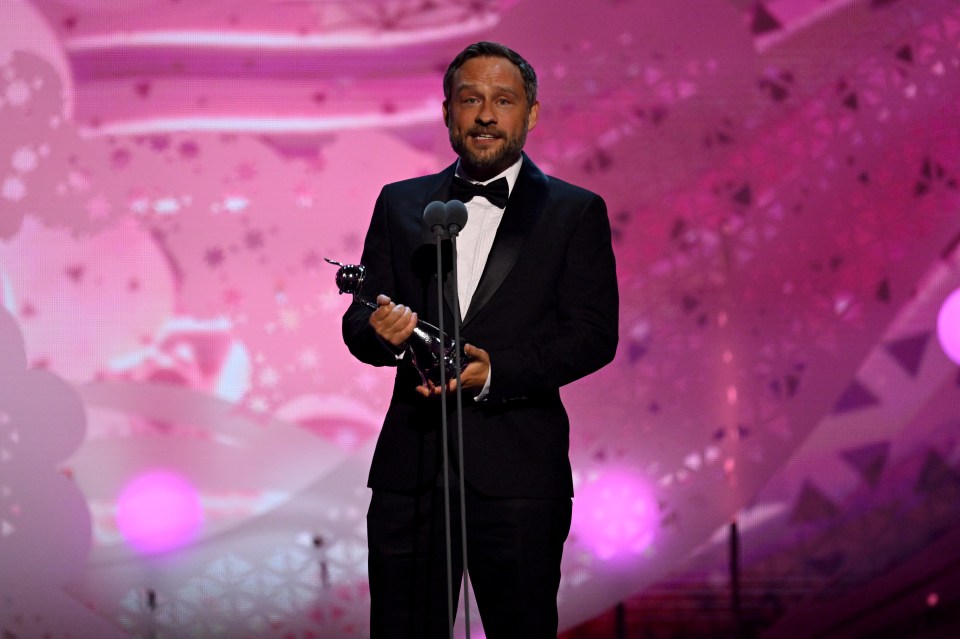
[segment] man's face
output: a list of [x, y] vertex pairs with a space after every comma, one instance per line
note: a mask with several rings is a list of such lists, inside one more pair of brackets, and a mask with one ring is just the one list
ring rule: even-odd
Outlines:
[[450, 99], [444, 101], [443, 112], [452, 147], [461, 159], [461, 166], [470, 177], [479, 180], [488, 180], [512, 165], [519, 157], [529, 131], [536, 125], [540, 103], [528, 104], [521, 73], [518, 68], [507, 59], [499, 57], [476, 57], [466, 61], [454, 74]]

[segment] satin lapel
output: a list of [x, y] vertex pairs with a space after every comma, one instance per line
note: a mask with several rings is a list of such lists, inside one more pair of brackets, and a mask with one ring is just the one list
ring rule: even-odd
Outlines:
[[547, 178], [525, 154], [519, 175], [509, 199], [481, 278], [463, 322], [464, 329], [492, 297], [512, 269], [520, 255], [523, 246], [539, 217], [547, 196]]
[[[433, 191], [429, 192], [423, 202], [419, 214], [421, 215], [427, 204], [434, 201], [447, 202], [450, 198], [450, 194], [452, 179], [455, 173], [456, 166], [456, 162], [434, 176], [439, 179]], [[427, 234], [432, 238], [432, 234], [424, 227]]]

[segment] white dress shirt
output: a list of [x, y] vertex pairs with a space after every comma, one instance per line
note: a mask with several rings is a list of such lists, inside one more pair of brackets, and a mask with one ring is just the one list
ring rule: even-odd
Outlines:
[[[461, 317], [465, 317], [484, 269], [505, 209], [497, 207], [484, 197], [478, 196], [465, 203], [468, 213], [467, 222], [457, 237], [457, 279], [460, 311]], [[486, 181], [475, 180], [463, 172], [459, 162], [457, 168], [457, 175], [472, 182], [486, 185], [504, 176], [508, 181], [508, 194], [512, 193], [522, 162], [522, 157], [503, 172]], [[492, 376], [491, 365], [484, 387], [474, 400], [481, 401], [488, 395]]]
[[[505, 210], [496, 206], [483, 197], [478, 196], [465, 203], [468, 213], [467, 223], [457, 237], [457, 257], [459, 301], [461, 317], [465, 317], [482, 274]], [[509, 192], [511, 192], [519, 174], [522, 158], [494, 178], [481, 182], [474, 180], [463, 172], [459, 164], [456, 171], [459, 176], [472, 182], [485, 185], [503, 177], [507, 179]]]

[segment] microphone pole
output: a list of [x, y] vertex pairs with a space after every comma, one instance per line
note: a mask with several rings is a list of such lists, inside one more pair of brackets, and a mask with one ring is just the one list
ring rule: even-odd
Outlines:
[[[446, 572], [448, 629], [449, 639], [454, 639], [454, 625], [455, 619], [452, 580], [452, 546], [450, 485], [446, 383], [447, 385], [445, 359], [441, 353], [440, 377], [441, 397], [442, 470], [444, 477], [444, 511], [446, 562]], [[446, 223], [447, 215], [444, 202], [434, 201], [428, 204], [423, 213], [423, 219], [426, 226], [434, 233], [436, 250], [438, 317], [438, 327], [441, 341], [440, 348], [443, 349], [444, 322], [443, 299], [442, 240], [449, 236]], [[459, 315], [459, 309], [455, 309], [454, 318]]]
[[465, 639], [470, 639], [469, 573], [468, 569], [465, 479], [464, 466], [462, 409], [461, 366], [460, 354], [461, 350], [459, 299], [457, 267], [457, 255], [456, 238], [467, 222], [468, 214], [465, 204], [457, 200], [451, 200], [446, 205], [449, 226], [448, 230], [451, 241], [453, 287], [455, 312], [453, 313], [454, 327], [454, 349], [456, 386], [455, 393], [459, 473], [461, 538], [463, 570], [463, 580], [462, 584], [465, 621]]

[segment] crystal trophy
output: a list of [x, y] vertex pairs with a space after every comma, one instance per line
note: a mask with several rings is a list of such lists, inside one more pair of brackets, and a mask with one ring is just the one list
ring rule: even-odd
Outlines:
[[[418, 318], [417, 324], [405, 347], [413, 365], [419, 373], [424, 386], [428, 386], [430, 381], [433, 385], [439, 385], [441, 366], [445, 367], [445, 378], [449, 381], [457, 376], [454, 340], [430, 323]], [[366, 273], [366, 267], [361, 264], [345, 264], [324, 258], [329, 263], [339, 267], [335, 280], [340, 294], [350, 293], [355, 301], [373, 310], [377, 310], [380, 305], [359, 295]], [[461, 349], [460, 356], [461, 373], [468, 363], [468, 357]]]

